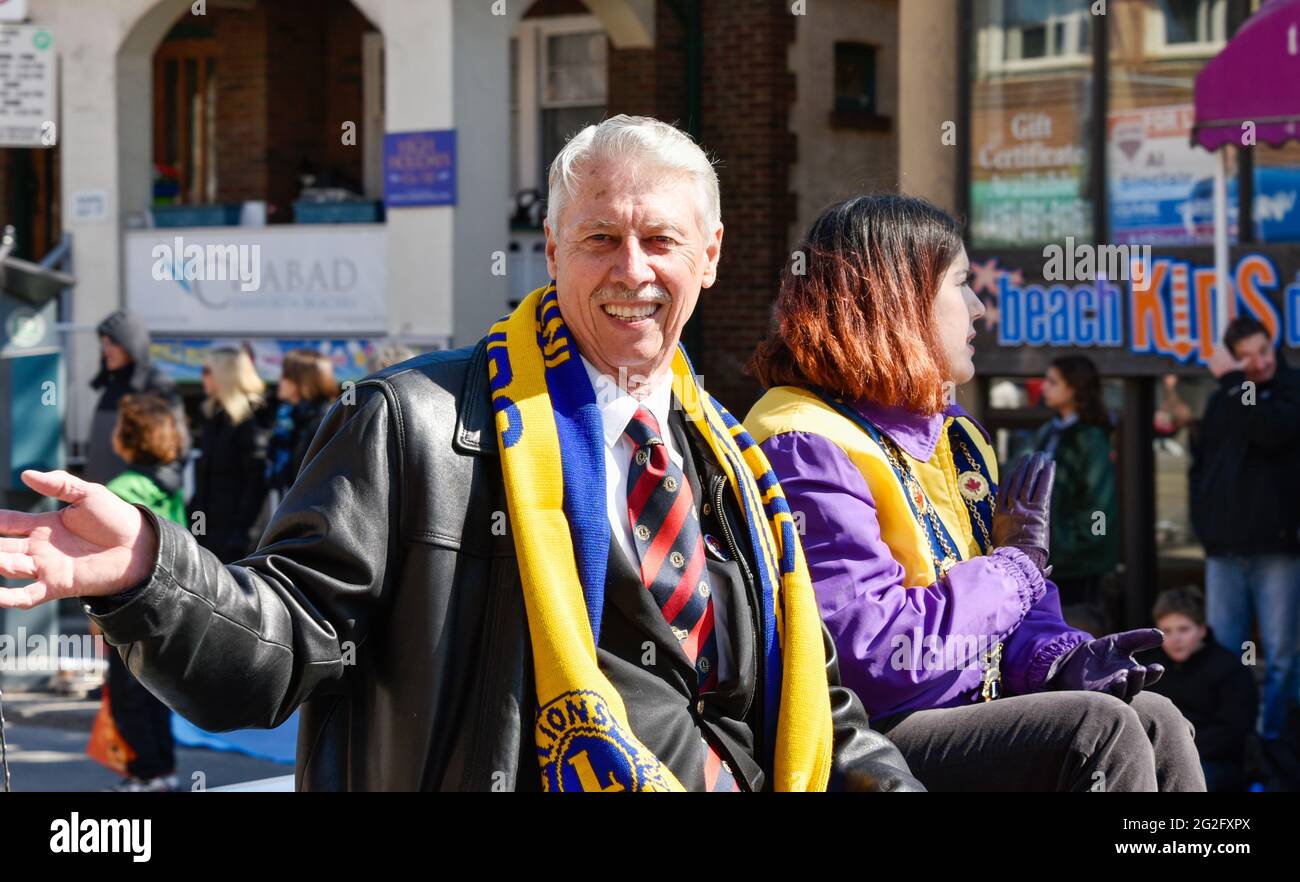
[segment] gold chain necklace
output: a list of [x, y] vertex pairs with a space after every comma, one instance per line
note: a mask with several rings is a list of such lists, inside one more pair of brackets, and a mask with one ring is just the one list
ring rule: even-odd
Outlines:
[[[936, 559], [931, 545], [931, 555], [940, 578], [945, 578], [948, 572], [959, 560], [955, 551], [947, 540], [935, 508], [901, 452], [889, 437], [881, 433], [882, 448], [892, 468], [904, 477], [905, 492], [913, 493], [913, 501], [920, 499], [923, 515], [929, 522], [944, 551], [943, 561]], [[982, 668], [980, 697], [985, 703], [1001, 697], [1001, 672], [1000, 668], [1003, 645], [1002, 641], [996, 641], [993, 646], [981, 654]], [[983, 536], [985, 553], [992, 551], [992, 543], [988, 528], [974, 503], [963, 494], [959, 494]], [[965, 442], [959, 439], [958, 443], [968, 462], [972, 464], [976, 462]], [[990, 498], [990, 507], [993, 511], [997, 500]]]

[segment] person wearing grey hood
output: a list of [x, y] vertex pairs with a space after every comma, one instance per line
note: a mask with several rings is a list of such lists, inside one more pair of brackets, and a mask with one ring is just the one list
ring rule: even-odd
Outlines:
[[99, 483], [106, 483], [128, 468], [128, 464], [119, 457], [112, 447], [112, 438], [117, 418], [118, 403], [125, 394], [151, 392], [166, 398], [172, 405], [181, 434], [182, 458], [191, 445], [183, 408], [174, 380], [150, 360], [150, 332], [141, 320], [124, 310], [118, 310], [107, 317], [97, 327], [101, 348], [101, 369], [91, 382], [92, 389], [102, 390], [93, 415], [87, 446], [85, 479]]

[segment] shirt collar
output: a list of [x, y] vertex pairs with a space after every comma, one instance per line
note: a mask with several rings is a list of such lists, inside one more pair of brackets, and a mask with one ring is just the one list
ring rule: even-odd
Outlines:
[[1062, 430], [1071, 426], [1079, 421], [1079, 417], [1077, 413], [1072, 413], [1067, 417], [1055, 416], [1052, 421], [1052, 426], [1058, 430]]
[[606, 445], [612, 449], [618, 444], [639, 406], [645, 406], [658, 422], [662, 433], [669, 433], [668, 423], [672, 402], [672, 376], [667, 376], [641, 401], [619, 387], [616, 380], [603, 373], [580, 354], [581, 360], [591, 382], [601, 414]]
[[920, 414], [901, 407], [887, 407], [862, 399], [855, 405], [857, 410], [893, 441], [912, 458], [919, 461], [928, 461], [933, 455], [948, 417], [969, 416], [960, 405], [953, 403], [938, 414]]

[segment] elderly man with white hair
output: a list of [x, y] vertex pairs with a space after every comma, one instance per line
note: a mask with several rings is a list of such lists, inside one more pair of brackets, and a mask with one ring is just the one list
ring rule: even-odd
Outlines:
[[717, 175], [705, 153], [680, 131], [656, 120], [618, 116], [576, 134], [552, 165], [546, 236], [550, 284], [533, 292], [474, 347], [420, 356], [370, 376], [332, 407], [254, 555], [225, 567], [186, 531], [64, 472], [23, 474], [30, 488], [69, 504], [52, 514], [0, 513], [0, 573], [30, 584], [0, 591], [0, 606], [23, 607], [75, 595], [142, 683], [178, 712], [207, 730], [276, 726], [302, 706], [295, 782], [300, 790], [921, 790], [895, 747], [869, 728], [859, 699], [840, 685], [833, 647], [820, 622], [792, 515], [762, 453], [732, 416], [702, 390], [678, 339], [703, 289], [715, 282], [723, 235]]

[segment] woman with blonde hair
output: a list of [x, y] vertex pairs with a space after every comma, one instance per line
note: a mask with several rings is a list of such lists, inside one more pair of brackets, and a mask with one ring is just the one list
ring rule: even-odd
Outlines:
[[1055, 586], [1047, 580], [1052, 464], [1042, 455], [1029, 458], [998, 487], [997, 461], [984, 429], [952, 401], [954, 387], [973, 379], [975, 324], [985, 310], [969, 286], [969, 264], [957, 220], [923, 200], [897, 195], [862, 196], [830, 207], [815, 221], [801, 249], [808, 259], [805, 273], [786, 272], [776, 304], [775, 327], [751, 364], [767, 391], [746, 419], [746, 427], [767, 456], [803, 535], [803, 547], [823, 619], [836, 642], [843, 681], [858, 693], [873, 721], [899, 747], [915, 775], [931, 790], [1204, 790], [1190, 727], [1167, 698], [1142, 691], [1163, 669], [1136, 663], [1131, 653], [1160, 643], [1161, 632], [1151, 629], [1096, 638], [1063, 622]]
[[199, 436], [200, 455], [195, 466], [196, 492], [191, 504], [192, 526], [199, 543], [215, 553], [225, 564], [241, 559], [249, 553], [257, 542], [256, 526], [266, 493], [265, 471], [268, 433], [264, 386], [247, 351], [241, 348], [223, 347], [209, 351], [201, 377], [206, 398], [200, 408], [203, 420]]

